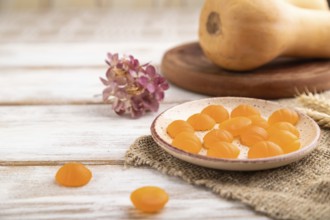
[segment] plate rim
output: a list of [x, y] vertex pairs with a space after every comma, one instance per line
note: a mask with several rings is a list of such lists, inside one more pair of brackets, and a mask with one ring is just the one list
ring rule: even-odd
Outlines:
[[[204, 101], [209, 101], [221, 99], [235, 99], [256, 100], [261, 101], [267, 103], [278, 105], [280, 107], [286, 108], [293, 109], [292, 107], [287, 107], [279, 103], [272, 101], [261, 99], [256, 98], [238, 97], [233, 97], [228, 96], [224, 97], [218, 97], [206, 98], [195, 100], [185, 102], [171, 107], [165, 110], [158, 115], [153, 121], [150, 128], [152, 137], [157, 144], [162, 148], [166, 147], [169, 150], [178, 154], [188, 157], [192, 159], [205, 160], [215, 163], [229, 163], [233, 164], [237, 163], [242, 164], [265, 164], [277, 162], [286, 161], [290, 159], [300, 158], [304, 156], [317, 147], [317, 144], [320, 138], [321, 130], [317, 123], [311, 118], [307, 115], [303, 113], [298, 110], [294, 109], [298, 114], [302, 115], [312, 122], [312, 123], [316, 129], [316, 135], [312, 142], [307, 146], [296, 151], [283, 155], [265, 158], [247, 159], [230, 159], [211, 157], [198, 154], [195, 154], [184, 151], [175, 147], [163, 140], [156, 131], [156, 124], [161, 116], [170, 110], [179, 106], [190, 103]], [[171, 155], [181, 160], [183, 160], [172, 154]]]

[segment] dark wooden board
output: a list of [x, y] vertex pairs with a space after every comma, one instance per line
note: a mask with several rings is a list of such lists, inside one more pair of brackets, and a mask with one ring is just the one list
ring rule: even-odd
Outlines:
[[330, 89], [330, 59], [303, 59], [281, 58], [274, 61], [258, 69], [247, 72], [234, 72], [225, 70], [215, 65], [205, 57], [198, 43], [190, 43], [173, 48], [166, 52], [163, 58], [161, 66], [162, 72], [167, 79], [174, 84], [185, 89], [199, 93], [215, 96], [234, 96], [251, 97], [269, 99], [292, 97], [305, 91], [320, 92]]

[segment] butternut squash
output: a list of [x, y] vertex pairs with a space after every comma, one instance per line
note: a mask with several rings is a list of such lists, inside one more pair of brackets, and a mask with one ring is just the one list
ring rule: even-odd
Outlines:
[[257, 68], [269, 62], [279, 56], [308, 57], [319, 58], [330, 58], [330, 12], [323, 10], [309, 10], [297, 7], [285, 1], [273, 0], [205, 0], [200, 16], [199, 33], [199, 42], [206, 56], [214, 63], [226, 69], [237, 71], [245, 71]]
[[311, 9], [324, 10], [329, 10], [328, 2], [325, 0], [285, 0], [288, 2], [299, 7]]

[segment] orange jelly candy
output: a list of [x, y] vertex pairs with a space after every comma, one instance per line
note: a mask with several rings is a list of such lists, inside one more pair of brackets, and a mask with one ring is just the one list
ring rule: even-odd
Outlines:
[[204, 131], [212, 129], [216, 123], [213, 118], [212, 119], [209, 115], [201, 113], [197, 113], [189, 117], [187, 121], [194, 129], [196, 131]]
[[174, 121], [168, 125], [167, 129], [167, 133], [168, 133], [170, 137], [175, 138], [175, 136], [182, 132], [186, 131], [189, 132], [194, 132], [194, 128], [187, 122], [183, 120], [176, 120]]
[[258, 142], [267, 140], [268, 138], [268, 133], [264, 128], [256, 126], [251, 125], [241, 134], [240, 139], [240, 140], [242, 144], [250, 147]]
[[268, 123], [271, 125], [278, 122], [288, 122], [294, 125], [296, 125], [299, 119], [299, 116], [297, 112], [293, 110], [285, 108], [274, 111], [271, 115], [270, 115], [268, 119]]
[[292, 133], [286, 130], [278, 130], [271, 133], [270, 134], [269, 141], [271, 141], [277, 144], [283, 149], [284, 153], [289, 153], [297, 150], [300, 149], [301, 145], [299, 141], [297, 136], [296, 136]]
[[252, 124], [253, 125], [264, 128], [265, 129], [267, 129], [269, 126], [268, 122], [265, 119], [258, 115], [253, 115], [248, 117], [250, 120], [251, 118]]
[[269, 133], [269, 141], [271, 141], [277, 144], [283, 148], [283, 149], [288, 145], [292, 144], [293, 142], [298, 140], [298, 137], [292, 133], [286, 130], [274, 130]]
[[202, 146], [202, 144], [200, 140], [194, 133], [190, 132], [182, 132], [176, 136], [172, 142], [172, 145], [177, 148], [185, 151], [188, 152], [196, 154], [201, 150]]
[[271, 133], [276, 132], [276, 130], [286, 130], [290, 132], [295, 135], [295, 136], [300, 137], [300, 134], [298, 130], [295, 126], [288, 122], [278, 122], [274, 124], [268, 128], [268, 132]]
[[240, 135], [246, 128], [252, 124], [252, 120], [246, 117], [236, 117], [227, 120], [220, 124], [220, 128], [228, 131], [235, 137]]
[[162, 189], [158, 187], [152, 186], [146, 186], [137, 189], [131, 193], [130, 198], [132, 202], [135, 207], [143, 212], [150, 213], [154, 213], [159, 211], [165, 206], [169, 199], [169, 197], [167, 193]]
[[283, 150], [285, 154], [293, 152], [299, 150], [301, 148], [301, 144], [299, 140], [297, 140], [293, 142], [292, 143], [287, 145], [284, 147], [282, 147]]
[[208, 115], [214, 119], [216, 123], [220, 123], [228, 119], [229, 118], [229, 114], [227, 110], [223, 106], [219, 105], [209, 105], [203, 109], [201, 113], [207, 114]]
[[251, 159], [260, 158], [264, 158], [276, 156], [284, 154], [282, 148], [275, 143], [268, 141], [262, 141], [255, 144], [251, 147], [250, 148], [248, 152], [248, 158]]
[[250, 105], [244, 104], [240, 104], [242, 105], [239, 105], [235, 108], [232, 110], [231, 115], [232, 118], [237, 117], [242, 117], [240, 116], [246, 117], [253, 116], [251, 115], [256, 115], [260, 116], [261, 115], [259, 110], [254, 107]]
[[92, 177], [92, 175], [91, 171], [82, 164], [78, 163], [68, 163], [64, 165], [57, 171], [55, 178], [56, 182], [61, 185], [69, 187], [77, 187], [85, 185], [89, 182]]
[[215, 142], [219, 142], [220, 141], [225, 142], [229, 142], [229, 143], [233, 142], [233, 138], [234, 139], [231, 133], [225, 130], [221, 129], [214, 129], [206, 134], [203, 139], [203, 144], [204, 148], [208, 149], [213, 146]]
[[238, 156], [240, 152], [239, 148], [231, 143], [218, 141], [218, 142], [213, 143], [212, 148], [211, 146], [207, 152], [207, 156], [212, 157], [221, 158], [236, 159]]

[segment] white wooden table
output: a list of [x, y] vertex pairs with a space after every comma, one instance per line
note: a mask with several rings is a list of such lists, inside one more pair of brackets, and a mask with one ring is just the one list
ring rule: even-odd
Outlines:
[[[165, 50], [179, 43], [196, 40], [195, 31], [197, 24], [197, 11], [187, 11], [183, 12], [170, 11], [166, 13], [156, 12], [134, 12], [125, 24], [119, 25], [120, 13], [83, 13], [75, 16], [68, 14], [58, 14], [51, 12], [38, 14], [0, 14], [0, 181], [0, 219], [163, 219], [267, 219], [240, 203], [224, 200], [204, 188], [190, 185], [176, 178], [166, 176], [154, 170], [146, 168], [123, 168], [125, 152], [137, 137], [150, 134], [149, 126], [157, 114], [151, 114], [136, 120], [119, 117], [111, 111], [110, 106], [102, 104], [99, 95], [104, 88], [97, 77], [105, 75], [106, 67], [104, 60], [106, 52], [131, 53], [145, 61], [153, 60], [153, 64], [159, 64]], [[133, 190], [144, 185], [154, 185], [164, 188], [170, 195], [169, 202], [163, 212], [153, 215], [145, 215], [132, 207], [129, 197]], [[93, 178], [89, 184], [81, 188], [67, 188], [57, 185], [54, 180], [54, 176], [60, 165], [69, 161], [78, 161], [88, 165], [93, 173]], [[180, 103], [205, 97], [201, 95], [182, 90], [172, 85], [161, 105], [160, 112]], [[131, 27], [129, 25], [132, 20], [139, 20], [139, 25]], [[101, 24], [93, 29], [93, 23], [101, 21]], [[196, 22], [189, 22], [191, 16], [195, 17]], [[119, 26], [115, 29], [109, 28], [115, 23]], [[48, 22], [56, 25], [47, 27]], [[135, 35], [128, 38], [127, 33]], [[175, 22], [176, 18], [183, 22]], [[150, 16], [157, 19], [150, 20]], [[34, 25], [30, 29], [27, 25]], [[67, 22], [65, 27], [62, 22]]]

